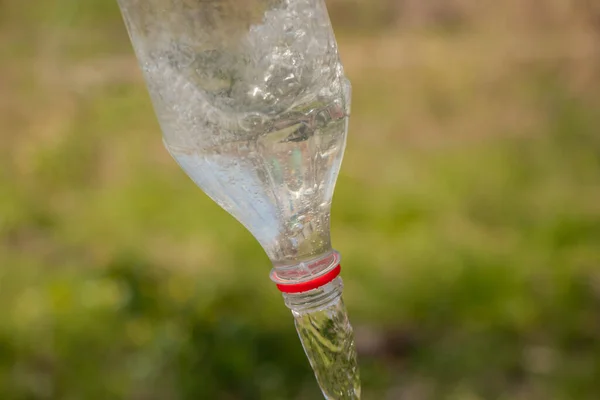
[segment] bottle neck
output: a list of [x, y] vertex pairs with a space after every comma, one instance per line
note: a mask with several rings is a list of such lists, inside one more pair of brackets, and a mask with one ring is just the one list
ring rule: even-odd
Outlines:
[[337, 302], [341, 297], [343, 289], [343, 282], [340, 276], [338, 277], [328, 283], [315, 289], [306, 292], [298, 293], [283, 293], [284, 301], [286, 305], [296, 317], [307, 313], [311, 313], [328, 308]]
[[338, 252], [334, 250], [329, 251], [315, 258], [295, 264], [286, 266], [275, 266], [271, 271], [270, 277], [273, 282], [279, 285], [284, 284], [295, 284], [310, 281], [326, 274], [333, 270], [340, 265], [341, 258]]

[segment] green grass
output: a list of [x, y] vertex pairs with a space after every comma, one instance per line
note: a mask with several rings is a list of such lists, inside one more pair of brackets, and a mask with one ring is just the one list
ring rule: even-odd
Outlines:
[[[389, 46], [389, 59], [346, 65], [355, 90], [349, 143], [333, 206], [332, 237], [343, 258], [346, 301], [358, 334], [365, 398], [448, 399], [595, 399], [600, 388], [600, 274], [600, 121], [597, 73], [581, 85], [582, 70], [598, 60], [570, 58], [571, 45], [559, 46], [565, 57], [513, 59], [503, 37], [489, 57], [469, 58], [472, 50], [485, 48], [493, 36], [393, 31], [371, 31], [368, 36], [340, 36], [343, 58], [360, 61], [375, 46]], [[0, 29], [6, 60], [0, 67], [0, 140], [0, 308], [0, 398], [10, 400], [77, 399], [315, 399], [319, 393], [293, 328], [292, 319], [268, 277], [269, 263], [260, 246], [242, 227], [198, 190], [162, 149], [160, 133], [114, 3], [63, 1], [55, 7], [32, 9], [12, 0], [0, 4], [6, 23]], [[554, 48], [554, 34], [524, 42]], [[404, 43], [409, 64], [403, 64], [395, 43]], [[363, 344], [370, 338], [376, 342], [373, 348]]]

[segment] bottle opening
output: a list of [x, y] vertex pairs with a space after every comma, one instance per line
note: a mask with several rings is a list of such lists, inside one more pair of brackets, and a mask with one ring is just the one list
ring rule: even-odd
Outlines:
[[335, 267], [326, 273], [308, 281], [297, 283], [276, 283], [277, 288], [284, 293], [298, 293], [307, 292], [316, 289], [329, 283], [339, 276], [341, 269], [341, 264], [337, 264]]

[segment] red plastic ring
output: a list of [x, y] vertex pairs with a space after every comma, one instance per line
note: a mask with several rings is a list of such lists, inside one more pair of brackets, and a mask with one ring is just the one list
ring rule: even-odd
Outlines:
[[340, 274], [341, 270], [341, 264], [338, 264], [337, 266], [327, 273], [309, 281], [299, 283], [287, 284], [276, 284], [277, 288], [284, 293], [300, 293], [309, 291], [320, 287], [325, 285], [333, 280]]

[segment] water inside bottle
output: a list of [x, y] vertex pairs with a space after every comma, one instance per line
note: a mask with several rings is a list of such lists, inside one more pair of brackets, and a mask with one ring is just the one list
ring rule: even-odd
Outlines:
[[335, 183], [344, 151], [349, 111], [350, 87], [343, 73], [326, 9], [322, 1], [306, 0], [284, 0], [264, 14], [262, 21], [249, 27], [248, 32], [236, 43], [216, 48], [190, 44], [189, 40], [172, 40], [158, 48], [150, 46], [147, 52], [142, 45], [138, 50], [153, 100], [164, 134], [164, 142], [172, 155], [191, 178], [208, 195], [249, 229], [262, 245], [275, 265], [286, 265], [313, 258], [331, 249], [329, 234], [329, 214]]

